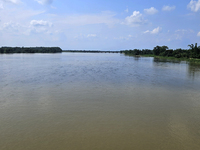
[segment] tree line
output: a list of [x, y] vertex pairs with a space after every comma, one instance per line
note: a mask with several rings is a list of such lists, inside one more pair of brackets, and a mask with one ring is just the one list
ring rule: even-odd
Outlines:
[[62, 52], [62, 49], [59, 47], [1, 47], [0, 49], [0, 53], [58, 53]]
[[78, 53], [76, 52], [81, 53], [118, 53], [121, 51], [108, 51], [94, 50], [64, 50], [61, 52], [69, 52]]
[[169, 49], [168, 46], [158, 46], [154, 47], [154, 49], [153, 50], [145, 49], [141, 50], [139, 49], [127, 50], [123, 50], [119, 52], [122, 53], [123, 53], [127, 55], [149, 55], [162, 56], [167, 57], [184, 58], [195, 58], [200, 59], [200, 47], [199, 45], [198, 47], [196, 42], [194, 46], [194, 44], [188, 45], [189, 49], [181, 49], [181, 48], [173, 50], [174, 49]]

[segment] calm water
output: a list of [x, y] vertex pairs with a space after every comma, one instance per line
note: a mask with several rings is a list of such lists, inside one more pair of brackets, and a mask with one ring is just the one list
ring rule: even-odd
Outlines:
[[155, 58], [138, 58], [130, 57], [118, 54], [97, 54], [64, 53], [60, 54], [24, 54], [0, 55], [0, 149], [3, 150], [123, 150], [128, 150], [132, 149], [139, 150], [200, 150], [200, 66], [196, 65], [190, 65], [185, 62], [172, 62], [154, 59]]

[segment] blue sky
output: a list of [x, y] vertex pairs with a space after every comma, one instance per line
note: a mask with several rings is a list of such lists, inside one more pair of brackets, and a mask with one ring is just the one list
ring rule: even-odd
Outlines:
[[151, 49], [157, 45], [166, 45], [170, 48], [174, 49], [179, 48], [188, 48], [187, 45], [196, 43], [200, 44], [200, 0], [179, 0], [175, 1], [169, 0], [161, 0], [163, 1], [151, 0], [97, 0], [93, 1], [89, 0], [67, 0], [63, 1], [59, 0], [0, 0], [0, 46], [58, 46], [65, 50], [73, 49], [90, 50], [120, 50], [137, 48], [142, 49], [146, 48]]

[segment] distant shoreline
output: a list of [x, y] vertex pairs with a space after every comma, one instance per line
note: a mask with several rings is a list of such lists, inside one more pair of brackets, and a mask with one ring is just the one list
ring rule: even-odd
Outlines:
[[60, 53], [65, 52], [82, 53], [119, 53], [122, 51], [109, 51], [93, 50], [63, 50], [59, 47], [8, 47], [4, 46], [6, 47], [0, 47], [0, 54], [5, 54], [22, 53]]
[[0, 53], [2, 54], [6, 54], [21, 53], [61, 53], [62, 51], [63, 50], [59, 47], [1, 47], [0, 49]]
[[70, 52], [77, 53], [75, 52], [80, 53], [120, 53], [120, 51], [107, 51], [93, 50], [64, 50], [61, 52]]
[[177, 50], [170, 49], [166, 46], [155, 46], [153, 50], [147, 49], [141, 49], [143, 50], [138, 49], [128, 50], [115, 51], [111, 51], [91, 50], [63, 50], [59, 47], [1, 47], [0, 50], [0, 54], [4, 54], [23, 53], [60, 53], [64, 52], [77, 53], [119, 53], [130, 56], [143, 56], [158, 57], [172, 59], [181, 59], [186, 60], [190, 62], [200, 62], [200, 47], [199, 45], [198, 47], [196, 42], [195, 44], [187, 45], [191, 48], [187, 49], [175, 49]]

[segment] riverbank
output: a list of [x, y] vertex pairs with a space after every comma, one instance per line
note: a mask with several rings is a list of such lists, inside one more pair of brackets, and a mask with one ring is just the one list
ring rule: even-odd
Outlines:
[[181, 61], [185, 61], [191, 63], [200, 64], [200, 59], [192, 58], [178, 58], [172, 57], [158, 56], [151, 54], [139, 55], [127, 54], [123, 54], [127, 56], [140, 57], [152, 57], [165, 60], [170, 60]]
[[200, 59], [192, 58], [180, 58], [170, 57], [158, 56], [154, 56], [154, 58], [158, 58], [163, 59], [172, 60], [185, 61], [192, 63], [196, 63], [200, 64]]
[[194, 44], [188, 45], [191, 48], [187, 49], [183, 49], [179, 48], [174, 50], [175, 49], [169, 49], [168, 46], [155, 46], [153, 50], [147, 49], [141, 49], [143, 50], [138, 49], [128, 50], [123, 50], [120, 52], [126, 55], [129, 55], [134, 56], [132, 55], [139, 56], [154, 57], [158, 58], [169, 59], [174, 59], [182, 61], [182, 60], [185, 61], [195, 63], [200, 63], [200, 47], [199, 45], [198, 47], [196, 42], [194, 46]]
[[0, 54], [6, 54], [21, 53], [61, 53], [62, 51], [63, 50], [59, 47], [0, 47]]

